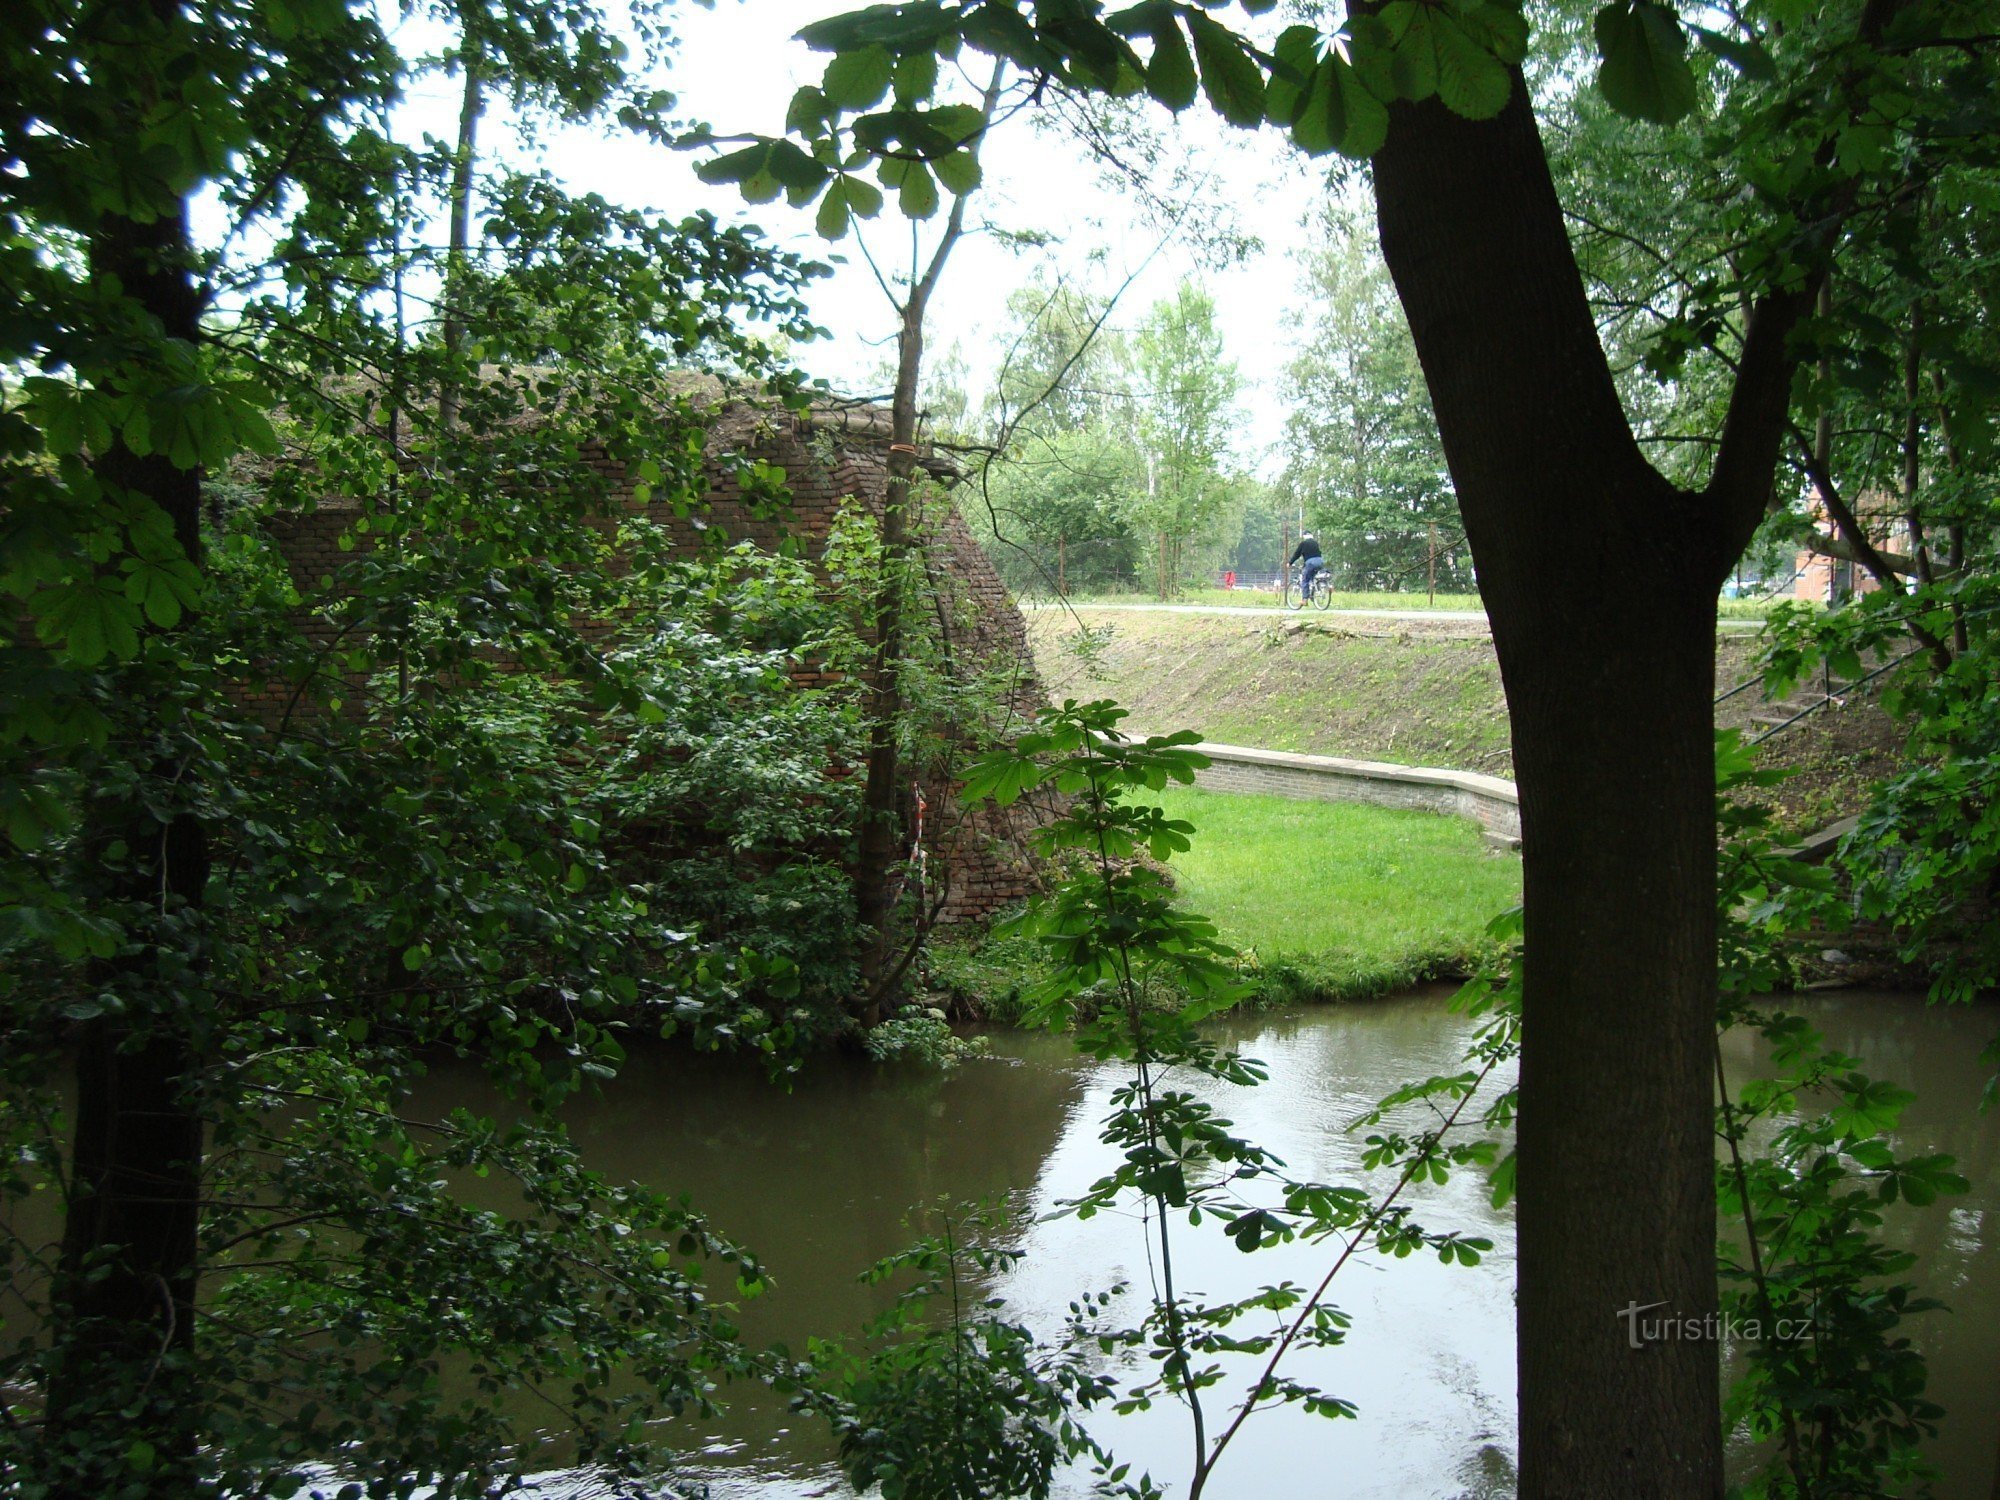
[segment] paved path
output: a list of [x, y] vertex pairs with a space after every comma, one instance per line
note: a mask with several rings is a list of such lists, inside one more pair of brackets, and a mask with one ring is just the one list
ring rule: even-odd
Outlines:
[[[1343, 617], [1399, 622], [1429, 622], [1488, 625], [1487, 615], [1481, 611], [1413, 609], [1409, 610], [1335, 608], [1322, 611], [1283, 609], [1273, 606], [1238, 606], [1161, 603], [1109, 603], [1077, 602], [1073, 607], [1078, 610], [1140, 612], [1246, 617]], [[1763, 622], [1753, 619], [1717, 619], [1718, 633], [1755, 633]], [[1050, 601], [1024, 600], [1019, 606], [1025, 610], [1059, 610], [1067, 607]]]
[[[1277, 618], [1293, 615], [1309, 618], [1314, 616], [1353, 617], [1401, 621], [1431, 621], [1486, 624], [1488, 619], [1483, 611], [1356, 609], [1301, 610], [1281, 609], [1274, 606], [1236, 606], [1162, 603], [1098, 603], [1078, 602], [1073, 606], [1079, 610], [1145, 612]], [[1053, 602], [1023, 601], [1021, 608], [1033, 610], [1066, 608]]]

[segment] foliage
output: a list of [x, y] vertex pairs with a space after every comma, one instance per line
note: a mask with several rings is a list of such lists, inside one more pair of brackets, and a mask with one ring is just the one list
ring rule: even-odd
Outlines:
[[[1786, 1497], [1905, 1492], [1930, 1474], [1918, 1450], [1944, 1413], [1926, 1394], [1926, 1364], [1902, 1327], [1902, 1319], [1942, 1306], [1899, 1278], [1915, 1266], [1916, 1256], [1892, 1248], [1881, 1236], [1885, 1207], [1900, 1200], [1918, 1208], [1969, 1187], [1948, 1155], [1902, 1156], [1893, 1134], [1912, 1093], [1861, 1073], [1859, 1060], [1828, 1048], [1806, 1019], [1759, 1004], [1784, 974], [1771, 952], [1773, 939], [1826, 921], [1840, 909], [1828, 872], [1790, 860], [1769, 838], [1769, 813], [1731, 796], [1783, 774], [1757, 770], [1734, 732], [1718, 736], [1718, 816], [1721, 827], [1722, 1004], [1718, 1019], [1718, 1132], [1727, 1153], [1716, 1174], [1725, 1234], [1741, 1236], [1741, 1253], [1723, 1252], [1724, 1313], [1744, 1330], [1741, 1373], [1730, 1393], [1724, 1420], [1776, 1451], [1746, 1493]], [[1730, 1097], [1719, 1037], [1735, 1026], [1752, 1027], [1770, 1047], [1775, 1076], [1743, 1084]], [[1812, 1114], [1806, 1101], [1825, 1099], [1825, 1113]]]
[[[1768, 690], [1781, 692], [1818, 670], [1850, 682], [1869, 672], [1883, 675], [1882, 703], [1907, 727], [1906, 768], [1877, 786], [1870, 803], [1838, 852], [1838, 866], [1852, 886], [1857, 915], [1888, 924], [1904, 959], [1931, 971], [1933, 999], [1965, 1000], [2000, 983], [2000, 952], [1987, 911], [2000, 883], [2000, 719], [1990, 687], [2000, 650], [1992, 559], [1981, 558], [1961, 578], [1920, 585], [1908, 595], [1872, 592], [1843, 609], [1824, 613], [1792, 606], [1772, 614], [1761, 647]], [[1952, 644], [1942, 655], [1909, 643], [1908, 621], [1914, 614]]]
[[912, 1003], [863, 1034], [863, 1048], [877, 1061], [908, 1060], [947, 1070], [968, 1059], [984, 1056], [988, 1049], [985, 1038], [962, 1038], [953, 1031], [944, 1010]]
[[[1173, 1085], [1176, 1071], [1231, 1084], [1255, 1084], [1263, 1067], [1204, 1038], [1200, 1023], [1241, 1000], [1232, 953], [1210, 922], [1181, 908], [1158, 862], [1187, 851], [1193, 827], [1152, 800], [1172, 783], [1187, 785], [1204, 762], [1192, 732], [1133, 741], [1115, 728], [1124, 713], [1109, 702], [1070, 702], [1044, 712], [1037, 729], [972, 769], [966, 791], [1008, 803], [1034, 787], [1048, 787], [1067, 800], [1067, 810], [1039, 831], [1043, 847], [1070, 872], [1010, 926], [1038, 941], [1050, 964], [1045, 979], [1028, 993], [1030, 1022], [1069, 1026], [1086, 1056], [1131, 1067], [1131, 1079], [1114, 1092], [1101, 1135], [1122, 1154], [1120, 1164], [1064, 1208], [1085, 1217], [1139, 1203], [1160, 1287], [1146, 1316], [1129, 1328], [1099, 1333], [1106, 1349], [1142, 1353], [1152, 1368], [1124, 1387], [1115, 1409], [1140, 1410], [1163, 1398], [1182, 1402], [1190, 1413], [1196, 1461], [1189, 1494], [1198, 1496], [1242, 1423], [1261, 1406], [1290, 1403], [1332, 1419], [1355, 1415], [1354, 1403], [1280, 1373], [1281, 1360], [1294, 1346], [1331, 1347], [1341, 1344], [1348, 1319], [1324, 1300], [1334, 1276], [1363, 1245], [1398, 1257], [1429, 1248], [1447, 1263], [1476, 1264], [1489, 1242], [1422, 1228], [1400, 1198], [1416, 1180], [1445, 1181], [1454, 1166], [1494, 1162], [1494, 1142], [1446, 1143], [1469, 1099], [1515, 1046], [1510, 1015], [1481, 1031], [1471, 1071], [1419, 1084], [1389, 1099], [1366, 1122], [1380, 1125], [1398, 1106], [1438, 1098], [1451, 1106], [1425, 1129], [1370, 1136], [1367, 1165], [1400, 1168], [1395, 1186], [1379, 1202], [1359, 1188], [1292, 1180], [1277, 1157], [1232, 1131], [1232, 1123], [1192, 1090]], [[1211, 1220], [1244, 1252], [1297, 1238], [1342, 1240], [1343, 1247], [1316, 1290], [1285, 1282], [1231, 1302], [1201, 1302], [1179, 1289], [1173, 1269], [1174, 1223], [1183, 1217], [1191, 1228]], [[1228, 1379], [1227, 1360], [1262, 1362], [1219, 1433], [1209, 1435], [1204, 1396]], [[1491, 1006], [1491, 994], [1474, 985], [1471, 1004]]]
[[1047, 1348], [1029, 1329], [1002, 1316], [1003, 1301], [981, 1290], [1019, 1260], [1021, 1253], [991, 1243], [1004, 1227], [993, 1210], [943, 1216], [939, 1229], [873, 1266], [862, 1279], [873, 1284], [912, 1274], [893, 1307], [870, 1325], [860, 1351], [834, 1341], [814, 1340], [809, 1349], [809, 1392], [796, 1404], [827, 1415], [839, 1440], [843, 1467], [861, 1492], [879, 1486], [885, 1500], [976, 1500], [1047, 1496], [1061, 1464], [1087, 1457], [1116, 1482], [1109, 1457], [1078, 1423], [1075, 1413], [1108, 1400], [1113, 1385], [1090, 1368], [1088, 1331], [1114, 1294], [1085, 1293], [1073, 1307], [1071, 1326], [1060, 1345]]
[[[798, 990], [798, 963], [746, 951], [697, 926], [603, 779], [637, 765], [650, 816], [682, 819], [695, 798], [741, 857], [775, 854], [835, 822], [782, 827], [777, 802], [807, 807], [805, 764], [846, 732], [835, 710], [782, 713], [771, 687], [788, 614], [779, 570], [670, 568], [658, 538], [606, 514], [605, 457], [683, 513], [699, 503], [709, 395], [656, 378], [667, 362], [767, 374], [778, 401], [796, 385], [741, 328], [758, 319], [801, 334], [804, 267], [704, 218], [665, 224], [502, 167], [480, 174], [483, 271], [460, 282], [461, 348], [410, 309], [443, 268], [432, 244], [455, 154], [397, 140], [392, 106], [411, 71], [365, 6], [25, 8], [0, 29], [5, 284], [0, 449], [7, 493], [0, 789], [12, 851], [0, 889], [8, 1206], [59, 1204], [70, 1216], [59, 1252], [12, 1240], [0, 1463], [15, 1483], [77, 1494], [285, 1493], [328, 1474], [373, 1494], [494, 1492], [552, 1457], [489, 1416], [499, 1388], [548, 1397], [555, 1452], [620, 1484], [660, 1468], [663, 1418], [706, 1403], [718, 1378], [754, 1371], [709, 1280], [755, 1265], [676, 1200], [593, 1178], [548, 1118], [562, 1096], [616, 1070], [619, 1024], [638, 1014], [783, 1053], [804, 1029], [770, 1000]], [[481, 57], [490, 84], [570, 118], [663, 109], [592, 13], [519, 8], [466, 13], [459, 58]], [[520, 1098], [523, 1125], [402, 1118], [422, 1057], [476, 1055]], [[292, 575], [275, 533], [319, 505], [344, 548], [331, 582]], [[674, 753], [707, 733], [740, 755], [746, 795], [718, 802], [714, 767]], [[235, 222], [200, 247], [187, 229], [194, 194], [209, 192]], [[163, 1182], [134, 1153], [169, 1137], [195, 1143]], [[773, 639], [715, 629], [715, 612], [742, 611]], [[745, 493], [772, 498], [771, 475], [742, 462]], [[465, 1182], [491, 1172], [508, 1184], [482, 1205]], [[54, 1082], [80, 1058], [73, 1118]], [[659, 40], [660, 13], [640, 7], [637, 33]], [[137, 1111], [148, 1125], [89, 1134]]]
[[1182, 580], [1205, 573], [1225, 556], [1250, 487], [1229, 465], [1238, 374], [1223, 351], [1213, 299], [1190, 282], [1149, 310], [1133, 334], [1106, 328], [1112, 309], [1067, 287], [1024, 286], [1008, 301], [1013, 331], [997, 373], [990, 417], [1002, 446], [981, 469], [980, 499], [971, 509], [1003, 576], [1021, 590], [1063, 592], [1132, 584], [1150, 575], [1172, 593]]

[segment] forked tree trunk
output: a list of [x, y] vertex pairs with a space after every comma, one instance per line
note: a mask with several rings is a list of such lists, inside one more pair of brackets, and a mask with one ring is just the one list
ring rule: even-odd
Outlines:
[[[891, 410], [891, 435], [881, 527], [882, 577], [874, 607], [875, 646], [866, 699], [869, 739], [861, 818], [853, 875], [858, 920], [865, 929], [859, 963], [861, 986], [853, 1009], [861, 1023], [870, 1028], [883, 1018], [888, 992], [897, 984], [903, 966], [893, 962], [894, 872], [902, 850], [903, 829], [898, 796], [903, 767], [898, 745], [905, 702], [903, 671], [905, 587], [922, 541], [910, 525], [918, 471], [919, 406], [925, 319], [929, 304], [952, 253], [964, 232], [968, 193], [955, 193], [945, 226], [921, 276], [913, 263], [909, 293], [898, 307], [899, 323], [897, 375]], [[1005, 66], [997, 63], [981, 103], [981, 133], [967, 144], [975, 163], [998, 102]]]
[[[1762, 512], [1783, 424], [1789, 371], [1783, 340], [1802, 309], [1798, 298], [1758, 308], [1711, 486], [1701, 493], [1678, 490], [1646, 464], [1630, 432], [1594, 327], [1525, 89], [1517, 75], [1507, 108], [1493, 121], [1467, 122], [1434, 103], [1398, 106], [1373, 172], [1383, 250], [1412, 326], [1493, 628], [1510, 710], [1525, 854], [1526, 953], [1518, 1153], [1518, 1329], [1520, 1493], [1525, 1499], [1719, 1495], [1722, 1485], [1718, 1352], [1709, 1320], [1717, 1308], [1710, 1057], [1717, 1001], [1712, 716], [1715, 593]], [[1625, 1309], [1649, 1304], [1682, 1335], [1631, 1347]]]
[[[905, 587], [912, 554], [910, 515], [917, 456], [918, 388], [923, 346], [923, 320], [932, 279], [915, 286], [903, 308], [898, 344], [898, 376], [892, 403], [888, 472], [880, 526], [881, 572], [874, 608], [875, 649], [866, 702], [870, 735], [854, 881], [859, 922], [869, 931], [864, 935], [860, 1020], [870, 1027], [882, 1018], [881, 982], [889, 967], [894, 897], [892, 874], [901, 852], [902, 821], [898, 815], [898, 791], [902, 768], [898, 745], [904, 701], [902, 675]], [[956, 207], [946, 234], [955, 241], [962, 214]], [[936, 261], [940, 270], [948, 243]]]
[[[190, 1091], [196, 1065], [181, 993], [192, 964], [186, 917], [201, 904], [209, 866], [205, 832], [197, 817], [182, 811], [163, 825], [152, 807], [186, 800], [173, 764], [161, 764], [138, 788], [95, 803], [86, 811], [86, 846], [99, 850], [122, 842], [130, 863], [113, 895], [141, 910], [132, 952], [93, 969], [92, 989], [117, 993], [124, 1009], [86, 1022], [77, 1050], [75, 1123], [66, 1218], [55, 1293], [60, 1342], [49, 1381], [46, 1435], [60, 1500], [95, 1500], [104, 1495], [182, 1496], [193, 1493], [201, 1408], [184, 1370], [193, 1342], [202, 1123]], [[169, 337], [195, 342], [200, 308], [183, 208], [148, 223], [110, 219], [90, 248], [94, 273], [117, 278]], [[198, 560], [201, 476], [158, 455], [139, 457], [120, 446], [105, 454], [96, 467], [103, 482], [161, 506], [188, 558]], [[142, 1443], [150, 1456], [144, 1467], [132, 1460]]]

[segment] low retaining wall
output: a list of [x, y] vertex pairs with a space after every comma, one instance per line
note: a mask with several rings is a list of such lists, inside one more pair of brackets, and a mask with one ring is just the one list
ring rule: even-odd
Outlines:
[[1463, 816], [1477, 822], [1493, 842], [1518, 847], [1521, 832], [1516, 788], [1510, 781], [1477, 773], [1284, 752], [1204, 742], [1192, 747], [1209, 757], [1211, 764], [1197, 774], [1197, 785], [1215, 791], [1260, 793], [1303, 800], [1350, 801]]

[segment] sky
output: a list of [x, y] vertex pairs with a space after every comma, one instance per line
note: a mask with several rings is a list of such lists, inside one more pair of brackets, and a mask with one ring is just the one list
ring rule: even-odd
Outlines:
[[[1305, 220], [1326, 192], [1325, 173], [1295, 154], [1275, 131], [1234, 131], [1198, 107], [1176, 124], [1162, 109], [1147, 114], [1208, 185], [1188, 223], [1228, 223], [1261, 241], [1261, 248], [1235, 264], [1216, 269], [1184, 233], [1165, 242], [1134, 196], [1113, 189], [1074, 141], [1020, 114], [993, 132], [984, 151], [985, 183], [972, 201], [968, 223], [978, 228], [955, 250], [933, 302], [927, 339], [936, 353], [958, 345], [978, 394], [982, 376], [1000, 362], [1006, 293], [1041, 271], [1107, 293], [1137, 271], [1112, 323], [1129, 328], [1185, 275], [1197, 275], [1218, 302], [1227, 348], [1239, 367], [1244, 392], [1235, 460], [1268, 478], [1277, 473], [1284, 417], [1280, 381], [1295, 338], [1296, 254], [1306, 240]], [[813, 232], [810, 209], [743, 204], [735, 188], [705, 185], [694, 175], [700, 154], [673, 152], [606, 126], [557, 129], [512, 148], [529, 150], [572, 188], [677, 217], [704, 208], [726, 221], [756, 222], [776, 243], [835, 266], [810, 292], [813, 316], [832, 336], [794, 351], [807, 371], [852, 394], [880, 390], [879, 373], [891, 354], [895, 315], [850, 238], [831, 245]], [[718, 135], [779, 132], [793, 90], [820, 80], [827, 59], [791, 39], [809, 21], [857, 7], [859, 0], [723, 0], [712, 9], [680, 7], [672, 18], [681, 43], [664, 84], [678, 96], [681, 116], [708, 124]], [[438, 76], [415, 87], [402, 115], [411, 128], [451, 138], [456, 124], [457, 81]], [[880, 218], [863, 227], [872, 253], [908, 264], [908, 232], [891, 199]], [[984, 228], [989, 223], [1052, 237], [1039, 251], [1013, 250]], [[482, 126], [482, 148], [514, 130], [503, 105]], [[397, 39], [407, 53], [442, 44], [406, 21]]]

